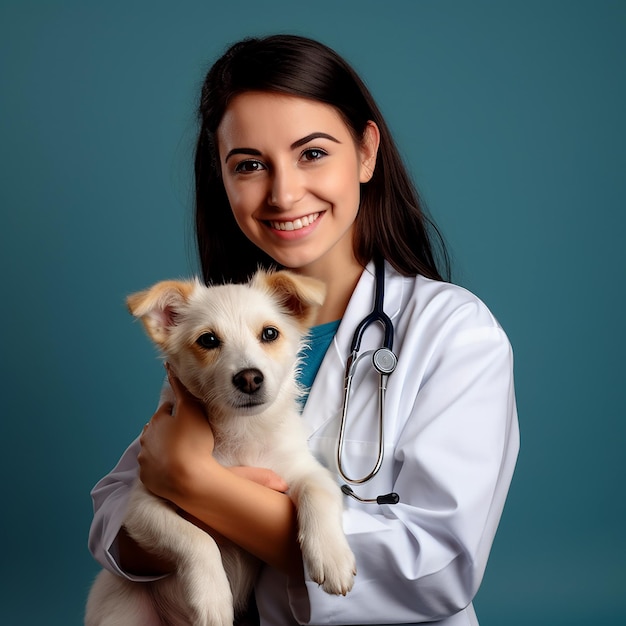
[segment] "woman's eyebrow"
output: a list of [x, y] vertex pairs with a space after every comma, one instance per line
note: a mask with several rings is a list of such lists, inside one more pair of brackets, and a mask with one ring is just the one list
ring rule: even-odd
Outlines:
[[249, 155], [256, 156], [261, 156], [262, 153], [258, 150], [253, 148], [235, 148], [230, 150], [226, 156], [224, 162], [227, 163], [230, 157], [239, 154]]
[[300, 139], [293, 143], [290, 147], [292, 150], [296, 148], [300, 147], [311, 141], [315, 139], [322, 138], [327, 139], [336, 143], [340, 144], [340, 141], [334, 137], [326, 133], [320, 132], [314, 132]]

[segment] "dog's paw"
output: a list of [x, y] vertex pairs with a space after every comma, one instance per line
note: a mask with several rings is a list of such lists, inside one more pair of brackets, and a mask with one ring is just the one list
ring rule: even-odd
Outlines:
[[310, 577], [322, 587], [326, 593], [338, 595], [345, 595], [352, 589], [356, 572], [356, 560], [344, 536], [325, 541], [323, 537], [312, 538], [302, 538], [301, 543], [304, 561]]

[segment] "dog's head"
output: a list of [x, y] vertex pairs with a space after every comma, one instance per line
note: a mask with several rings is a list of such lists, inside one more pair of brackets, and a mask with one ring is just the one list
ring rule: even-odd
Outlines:
[[297, 390], [294, 379], [297, 356], [303, 338], [324, 298], [325, 288], [319, 281], [284, 271], [269, 273], [259, 270], [248, 284], [240, 285], [221, 285], [206, 287], [198, 281], [166, 281], [158, 283], [149, 289], [129, 296], [127, 302], [131, 313], [142, 320], [148, 334], [159, 348], [185, 386], [208, 406], [211, 412], [229, 415], [235, 413], [258, 413], [264, 410], [283, 394], [293, 395]]

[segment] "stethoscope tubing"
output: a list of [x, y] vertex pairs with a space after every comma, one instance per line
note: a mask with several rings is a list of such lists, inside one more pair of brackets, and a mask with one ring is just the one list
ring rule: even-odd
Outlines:
[[345, 433], [349, 400], [354, 369], [360, 360], [372, 355], [375, 351], [371, 350], [357, 356], [355, 352], [350, 355], [346, 371], [344, 390], [344, 396], [340, 426], [337, 451], [337, 459], [338, 469], [341, 476], [345, 481], [351, 484], [362, 484], [372, 479], [378, 472], [382, 464], [384, 453], [384, 411], [383, 407], [386, 385], [384, 380], [389, 375], [379, 374], [380, 379], [378, 399], [379, 405], [378, 430], [378, 445], [377, 458], [374, 466], [366, 475], [360, 478], [352, 478], [348, 476], [343, 466], [342, 460], [345, 438]]
[[385, 332], [384, 337], [383, 346], [391, 351], [393, 347], [394, 331], [393, 323], [389, 317], [384, 311], [384, 285], [385, 281], [383, 261], [376, 261], [375, 266], [375, 295], [374, 308], [359, 324], [355, 330], [351, 346], [352, 356], [359, 351], [362, 338], [367, 327], [375, 322], [379, 322], [383, 327]]
[[[375, 277], [376, 281], [374, 307], [371, 313], [359, 323], [354, 334], [351, 347], [351, 353], [347, 361], [344, 380], [344, 392], [337, 449], [337, 464], [340, 475], [347, 483], [359, 485], [371, 480], [379, 471], [384, 457], [384, 408], [386, 387], [388, 378], [395, 368], [397, 359], [392, 350], [394, 330], [392, 321], [384, 312], [383, 308], [384, 298], [384, 263], [380, 261], [375, 263]], [[371, 357], [373, 366], [379, 372], [378, 399], [378, 448], [376, 461], [368, 473], [360, 478], [348, 477], [342, 461], [345, 439], [348, 409], [353, 377], [357, 365], [363, 358]], [[380, 323], [384, 329], [384, 340], [383, 347], [358, 354], [362, 338], [367, 327], [376, 322]], [[374, 502], [380, 499], [362, 499], [357, 497], [348, 486], [343, 490], [346, 495], [350, 495], [363, 502]], [[396, 498], [397, 503], [397, 494], [393, 494]]]

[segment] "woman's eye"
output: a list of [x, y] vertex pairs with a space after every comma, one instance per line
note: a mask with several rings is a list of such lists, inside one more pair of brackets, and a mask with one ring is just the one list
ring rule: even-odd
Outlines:
[[196, 341], [199, 346], [207, 350], [211, 350], [219, 347], [221, 343], [217, 336], [213, 332], [208, 332], [201, 335]]
[[305, 161], [315, 161], [319, 160], [325, 156], [327, 156], [326, 152], [320, 149], [311, 148], [304, 151], [301, 158]]
[[235, 168], [235, 172], [240, 173], [248, 173], [260, 171], [265, 169], [263, 164], [259, 161], [253, 160], [246, 160], [237, 164]]
[[278, 339], [279, 335], [279, 331], [273, 327], [265, 327], [262, 332], [261, 337], [262, 342], [272, 342]]

